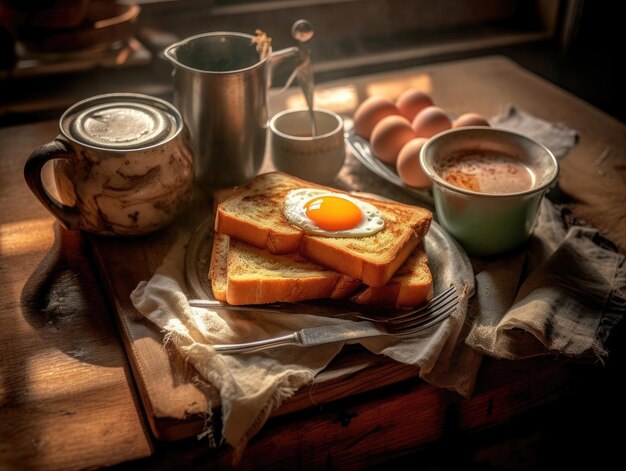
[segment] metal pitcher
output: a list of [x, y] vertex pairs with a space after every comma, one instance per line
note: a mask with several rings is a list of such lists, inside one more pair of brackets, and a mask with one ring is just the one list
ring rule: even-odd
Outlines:
[[262, 163], [265, 149], [268, 116], [267, 93], [271, 83], [271, 69], [279, 62], [292, 57], [301, 60], [301, 49], [295, 46], [272, 53], [271, 46], [263, 54], [259, 52], [253, 40], [256, 36], [233, 32], [211, 32], [190, 37], [168, 47], [163, 53], [174, 65], [174, 104], [181, 112], [189, 133], [189, 141], [193, 151], [196, 180], [202, 184], [217, 187], [231, 186], [245, 183], [257, 173]]

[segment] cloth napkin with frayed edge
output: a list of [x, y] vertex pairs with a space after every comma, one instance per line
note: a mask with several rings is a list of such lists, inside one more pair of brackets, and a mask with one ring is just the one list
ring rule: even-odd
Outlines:
[[[150, 280], [141, 282], [131, 295], [131, 300], [138, 311], [163, 331], [165, 341], [175, 346], [185, 359], [193, 365], [200, 375], [219, 390], [222, 412], [222, 436], [234, 449], [233, 460], [238, 463], [248, 441], [260, 429], [272, 412], [304, 385], [311, 384], [315, 378], [343, 348], [343, 343], [338, 343], [305, 348], [295, 346], [279, 348], [253, 354], [222, 355], [215, 352], [211, 345], [248, 342], [283, 335], [308, 327], [351, 322], [346, 320], [310, 315], [265, 313], [250, 311], [243, 313], [223, 311], [219, 312], [190, 307], [187, 301], [184, 277], [184, 250], [190, 235], [182, 232], [167, 257]], [[362, 339], [357, 342], [370, 351], [419, 368], [419, 375], [432, 384], [454, 390], [467, 397], [474, 387], [481, 356], [463, 343], [468, 325], [465, 321], [468, 294], [465, 286], [457, 286], [460, 300], [459, 306], [454, 314], [437, 326], [404, 340], [388, 337]]]
[[476, 274], [477, 296], [472, 301], [470, 313], [474, 323], [465, 343], [478, 351], [497, 358], [518, 359], [557, 354], [572, 357], [604, 357], [607, 353], [603, 345], [612, 327], [622, 319], [626, 310], [626, 265], [623, 257], [595, 229], [578, 226], [566, 227], [560, 211], [549, 200], [544, 199], [541, 206], [538, 222], [527, 250], [507, 257], [490, 260], [472, 260]]

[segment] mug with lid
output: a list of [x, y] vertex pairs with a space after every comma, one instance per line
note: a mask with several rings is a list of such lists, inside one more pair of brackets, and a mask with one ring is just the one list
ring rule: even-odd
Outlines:
[[[187, 203], [191, 195], [193, 180], [193, 159], [184, 136], [182, 117], [175, 107], [163, 100], [140, 94], [116, 93], [91, 97], [70, 107], [60, 118], [60, 134], [52, 141], [35, 150], [25, 164], [24, 175], [30, 189], [44, 206], [68, 229], [78, 229], [99, 235], [114, 236], [140, 235], [155, 231], [170, 223]], [[54, 176], [60, 201], [53, 197], [43, 183], [41, 173], [47, 161], [53, 161]]]

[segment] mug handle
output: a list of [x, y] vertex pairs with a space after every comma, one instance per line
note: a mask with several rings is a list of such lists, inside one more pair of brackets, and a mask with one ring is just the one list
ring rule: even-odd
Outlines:
[[43, 183], [41, 175], [42, 169], [46, 162], [55, 159], [73, 159], [74, 153], [67, 143], [63, 139], [56, 138], [55, 140], [39, 147], [31, 154], [25, 164], [24, 171], [24, 177], [29, 188], [37, 198], [46, 208], [49, 212], [59, 220], [64, 227], [71, 230], [78, 228], [80, 218], [77, 208], [73, 206], [68, 206], [63, 204], [50, 195]]

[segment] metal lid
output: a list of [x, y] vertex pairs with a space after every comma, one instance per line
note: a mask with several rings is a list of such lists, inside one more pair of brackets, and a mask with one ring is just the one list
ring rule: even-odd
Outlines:
[[176, 133], [179, 128], [177, 114], [173, 114], [170, 105], [163, 101], [152, 97], [130, 94], [111, 94], [91, 98], [77, 104], [67, 111], [62, 119], [61, 128], [67, 136], [83, 144], [100, 148], [115, 150], [129, 150], [149, 147], [163, 142]]

